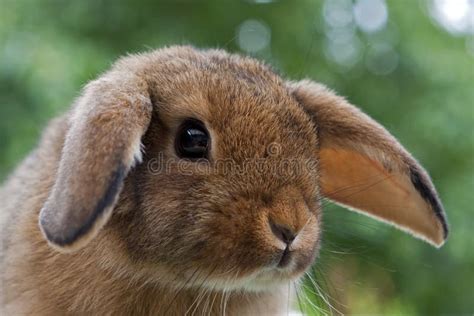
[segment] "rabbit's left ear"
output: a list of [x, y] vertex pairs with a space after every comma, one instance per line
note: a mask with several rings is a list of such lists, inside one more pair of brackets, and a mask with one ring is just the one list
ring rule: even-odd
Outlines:
[[310, 116], [317, 127], [320, 147], [317, 153], [320, 159], [321, 185], [322, 195], [346, 207], [390, 223], [438, 247], [443, 244], [448, 234], [448, 227], [444, 211], [435, 189], [427, 173], [417, 162], [399, 143], [394, 137], [379, 124], [341, 97], [339, 97], [322, 85], [306, 80], [288, 84], [292, 94]]
[[49, 197], [40, 213], [40, 227], [50, 245], [63, 252], [70, 252], [81, 248], [94, 238], [109, 219], [123, 186], [123, 181], [134, 164], [141, 159], [141, 139], [148, 128], [152, 115], [152, 105], [148, 91], [148, 85], [144, 80], [132, 74], [116, 72], [109, 72], [101, 78], [87, 85], [82, 95], [77, 101], [69, 119], [69, 129], [66, 135], [55, 183]]

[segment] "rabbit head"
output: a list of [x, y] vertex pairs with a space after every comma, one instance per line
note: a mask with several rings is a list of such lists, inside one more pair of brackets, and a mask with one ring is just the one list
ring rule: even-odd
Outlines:
[[321, 200], [325, 198], [394, 225], [437, 246], [441, 246], [447, 235], [447, 224], [441, 204], [428, 175], [411, 156], [383, 127], [323, 86], [310, 81], [290, 82], [283, 80], [267, 66], [253, 59], [230, 54], [217, 50], [200, 51], [189, 47], [171, 47], [141, 55], [134, 55], [121, 59], [104, 75], [87, 85], [71, 112], [68, 129], [54, 186], [40, 214], [40, 227], [49, 244], [63, 253], [79, 251], [98, 235], [110, 230], [124, 247], [127, 259], [120, 264], [165, 272], [175, 284], [210, 284], [214, 287], [258, 289], [297, 278], [313, 263], [321, 237]]

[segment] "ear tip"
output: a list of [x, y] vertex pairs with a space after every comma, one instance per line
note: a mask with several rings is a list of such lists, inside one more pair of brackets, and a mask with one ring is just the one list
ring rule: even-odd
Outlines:
[[442, 225], [443, 229], [443, 236], [442, 241], [440, 245], [440, 247], [446, 242], [450, 234], [450, 231], [449, 226], [447, 222], [445, 217], [443, 217], [443, 221]]
[[61, 252], [72, 252], [81, 248], [84, 243], [81, 239], [82, 232], [80, 230], [71, 231], [67, 231], [61, 230], [60, 226], [56, 225], [49, 218], [48, 214], [51, 214], [51, 209], [45, 206], [41, 209], [38, 223], [41, 231], [46, 240], [51, 247]]
[[46, 240], [50, 246], [56, 249], [61, 250], [68, 244], [69, 238], [62, 237], [64, 234], [56, 229], [52, 223], [48, 219], [49, 208], [44, 207], [40, 212], [39, 220], [38, 223], [41, 231]]
[[415, 188], [424, 200], [428, 203], [430, 207], [433, 212], [440, 229], [439, 236], [436, 236], [435, 240], [433, 240], [432, 244], [439, 248], [444, 244], [448, 237], [449, 233], [449, 227], [446, 214], [443, 206], [429, 178], [425, 171], [415, 166], [410, 168], [410, 177], [411, 181]]
[[433, 246], [438, 249], [442, 247], [446, 242], [449, 234], [449, 230], [447, 225], [446, 222], [439, 221], [441, 228], [436, 235], [430, 238], [426, 239], [427, 242]]
[[439, 232], [437, 238], [437, 242], [438, 248], [442, 246], [446, 241], [448, 238], [450, 234], [450, 229], [444, 209], [440, 201], [438, 199], [438, 203], [436, 204], [436, 208], [433, 204], [431, 206], [434, 210], [437, 222], [438, 222], [439, 228]]
[[94, 207], [88, 207], [66, 199], [62, 197], [63, 193], [56, 188], [39, 213], [39, 226], [45, 238], [52, 247], [63, 252], [68, 252], [77, 250], [83, 247], [94, 238], [110, 217], [116, 201], [123, 185], [123, 180], [126, 174], [126, 167], [121, 165], [115, 172], [107, 189]]
[[446, 215], [440, 201], [438, 199], [437, 208], [435, 208], [432, 204], [432, 206], [435, 211], [436, 218], [440, 227], [436, 242], [436, 248], [440, 248], [444, 245], [448, 238], [450, 234], [450, 230]]
[[447, 239], [446, 238], [442, 238], [438, 240], [437, 241], [432, 243], [432, 244], [435, 248], [439, 249], [444, 246], [444, 243], [445, 245]]

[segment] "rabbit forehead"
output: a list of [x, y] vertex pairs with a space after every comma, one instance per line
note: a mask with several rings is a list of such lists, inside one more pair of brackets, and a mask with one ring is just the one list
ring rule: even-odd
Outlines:
[[293, 153], [313, 153], [317, 140], [314, 123], [295, 99], [291, 96], [282, 79], [267, 66], [253, 59], [234, 55], [219, 51], [198, 52], [194, 50], [186, 51], [162, 64], [164, 71], [154, 77], [154, 103], [161, 121], [173, 130], [186, 118], [195, 118], [205, 122], [218, 141], [216, 148], [219, 154], [227, 158], [241, 154], [253, 156], [262, 151], [262, 147], [277, 143], [281, 148]]
[[243, 100], [233, 105], [212, 108], [210, 123], [211, 128], [215, 132], [218, 143], [215, 154], [223, 158], [231, 156], [235, 158], [239, 158], [266, 156], [299, 156], [303, 158], [313, 154], [317, 143], [317, 139], [314, 126], [303, 111], [289, 99], [275, 100], [256, 100]]
[[275, 93], [275, 87], [269, 87], [267, 92], [264, 86], [259, 86], [259, 90], [252, 89], [244, 86], [237, 80], [227, 87], [218, 83], [187, 91], [164, 102], [158, 107], [158, 115], [163, 123], [174, 131], [186, 118], [194, 118], [203, 121], [209, 130], [213, 139], [214, 154], [223, 158], [227, 158], [240, 156], [247, 157], [261, 156], [266, 150], [271, 150], [270, 146], [274, 146], [282, 154], [306, 153], [314, 156], [314, 150], [317, 146], [317, 135], [314, 124], [309, 117], [291, 97], [281, 92]]

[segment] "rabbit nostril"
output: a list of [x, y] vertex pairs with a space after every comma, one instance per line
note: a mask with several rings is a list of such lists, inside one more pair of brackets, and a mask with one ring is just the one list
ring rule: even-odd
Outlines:
[[283, 225], [277, 224], [270, 220], [270, 226], [273, 233], [277, 238], [289, 245], [292, 243], [296, 236], [296, 234], [288, 227]]

